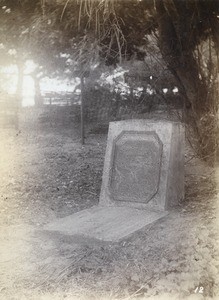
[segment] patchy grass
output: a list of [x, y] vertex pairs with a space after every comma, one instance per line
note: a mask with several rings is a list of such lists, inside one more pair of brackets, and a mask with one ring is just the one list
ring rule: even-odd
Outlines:
[[[55, 234], [47, 235], [41, 229], [43, 224], [97, 204], [101, 185], [101, 180], [106, 143], [106, 134], [94, 132], [89, 127], [85, 145], [81, 146], [78, 125], [72, 122], [67, 125], [62, 123], [54, 124], [42, 123], [32, 114], [22, 116], [20, 131], [1, 129], [0, 156], [1, 160], [0, 213], [1, 219], [0, 252], [0, 298], [5, 300], [20, 299], [34, 300], [79, 299], [195, 299], [217, 299], [219, 295], [219, 264], [217, 228], [218, 214], [217, 194], [214, 179], [214, 170], [196, 159], [191, 159], [191, 154], [187, 150], [186, 181], [186, 198], [179, 208], [171, 212], [169, 216], [137, 232], [119, 243], [89, 242]], [[193, 292], [198, 287], [203, 287], [203, 294]]]

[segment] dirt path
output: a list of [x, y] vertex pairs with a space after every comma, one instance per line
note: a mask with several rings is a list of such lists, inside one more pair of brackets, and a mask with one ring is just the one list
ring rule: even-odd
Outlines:
[[42, 232], [43, 225], [53, 220], [92, 206], [98, 203], [106, 141], [106, 134], [89, 134], [84, 147], [80, 145], [79, 131], [77, 127], [47, 126], [29, 120], [22, 123], [20, 133], [13, 130], [1, 130], [0, 159], [1, 173], [0, 200], [0, 298], [5, 300], [20, 299], [125, 299], [139, 298], [150, 299], [219, 299], [219, 246], [217, 233], [219, 216], [218, 199], [214, 192], [214, 186], [210, 178], [213, 171], [192, 159], [187, 165], [187, 179], [186, 199], [180, 208], [155, 224], [143, 229], [120, 243], [105, 243], [78, 239]]

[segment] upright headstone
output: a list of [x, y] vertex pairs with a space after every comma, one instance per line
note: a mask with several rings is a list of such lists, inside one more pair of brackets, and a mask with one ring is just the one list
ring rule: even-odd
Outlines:
[[179, 200], [184, 197], [184, 130], [182, 124], [164, 121], [132, 120], [115, 122], [110, 123], [104, 167], [99, 205], [82, 211], [54, 222], [45, 227], [46, 230], [55, 231], [64, 234], [75, 236], [84, 236], [90, 238], [94, 238], [106, 241], [117, 241], [129, 235], [147, 225], [167, 215], [167, 210], [178, 204]]
[[165, 210], [177, 204], [184, 196], [184, 129], [181, 123], [162, 121], [132, 120], [127, 120], [123, 121], [110, 123], [103, 174], [100, 201], [100, 206], [126, 206], [146, 209], [152, 207], [158, 209]]

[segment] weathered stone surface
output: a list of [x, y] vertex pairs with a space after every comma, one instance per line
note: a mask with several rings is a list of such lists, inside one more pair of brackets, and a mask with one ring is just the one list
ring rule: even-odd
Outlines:
[[110, 175], [110, 191], [114, 200], [118, 201], [139, 202], [147, 203], [157, 193], [159, 185], [161, 163], [162, 145], [159, 138], [155, 132], [139, 132], [135, 131], [127, 132], [129, 131], [121, 133], [114, 142], [112, 154], [112, 171]]
[[155, 221], [160, 218], [165, 216], [168, 212], [152, 211], [142, 210], [125, 207], [103, 207], [97, 206], [92, 208], [79, 212], [67, 217], [58, 220], [45, 226], [44, 229], [47, 231], [52, 231], [60, 233], [66, 235], [75, 236], [76, 239], [79, 236], [90, 238], [98, 239], [104, 241], [114, 242], [118, 241], [123, 238], [128, 236], [134, 232]]
[[110, 123], [102, 182], [100, 201], [100, 206], [127, 206], [146, 209], [153, 208], [164, 210], [176, 205], [180, 199], [184, 198], [184, 130], [182, 124], [174, 122], [162, 121], [134, 120], [127, 120], [123, 121], [115, 122]]

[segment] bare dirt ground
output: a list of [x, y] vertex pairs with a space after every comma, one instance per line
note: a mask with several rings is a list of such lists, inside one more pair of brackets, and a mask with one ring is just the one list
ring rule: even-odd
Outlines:
[[69, 123], [41, 119], [34, 109], [26, 109], [21, 116], [19, 130], [5, 128], [0, 130], [0, 259], [0, 299], [5, 300], [108, 299], [219, 299], [219, 243], [218, 234], [219, 216], [217, 188], [214, 182], [216, 171], [192, 157], [190, 153], [186, 152], [186, 198], [179, 208], [173, 211], [165, 218], [141, 230], [118, 243], [106, 243], [46, 233], [42, 230], [44, 224], [97, 204], [100, 190], [107, 135], [103, 133], [88, 133], [85, 146], [81, 146], [79, 126], [73, 122]]

